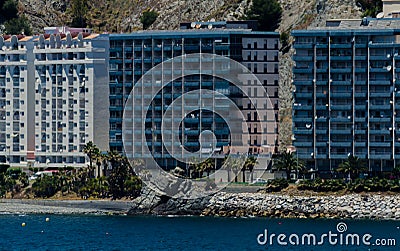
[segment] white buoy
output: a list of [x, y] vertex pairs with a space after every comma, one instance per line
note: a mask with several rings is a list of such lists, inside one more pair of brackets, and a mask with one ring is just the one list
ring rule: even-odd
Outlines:
[[24, 227], [26, 226], [26, 223], [22, 223], [21, 226]]
[[46, 218], [45, 221], [48, 222], [51, 220], [48, 218]]

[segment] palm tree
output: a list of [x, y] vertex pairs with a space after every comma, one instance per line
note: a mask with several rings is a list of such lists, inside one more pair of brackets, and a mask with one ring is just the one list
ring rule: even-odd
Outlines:
[[253, 179], [253, 170], [256, 164], [257, 165], [258, 163], [257, 158], [253, 156], [250, 156], [247, 158], [246, 159], [242, 169], [243, 175], [243, 182], [245, 182], [245, 171], [248, 170], [250, 171], [251, 175], [251, 182]]
[[93, 161], [95, 157], [96, 156], [100, 154], [100, 151], [98, 147], [91, 141], [90, 141], [84, 146], [83, 151], [88, 157], [89, 159], [89, 169], [91, 173], [93, 169]]
[[241, 155], [239, 156], [226, 156], [223, 162], [224, 167], [225, 166], [228, 173], [228, 182], [230, 182], [230, 176], [229, 178], [230, 171], [233, 171], [235, 175], [234, 181], [237, 182], [238, 182], [237, 176], [240, 169], [241, 170], [244, 165], [245, 159], [244, 160], [245, 155]]
[[[102, 167], [104, 163], [104, 162], [106, 159], [106, 155], [101, 153], [100, 150], [94, 157], [94, 162], [96, 163], [97, 169], [97, 178], [100, 178], [101, 177], [101, 173]], [[104, 176], [104, 171], [103, 174]]]
[[295, 156], [294, 152], [285, 151], [273, 157], [273, 169], [279, 171], [285, 171], [286, 173], [287, 179], [289, 180], [291, 179], [290, 174], [291, 174], [293, 170], [300, 171], [304, 169], [304, 163]]
[[356, 177], [362, 172], [367, 171], [364, 160], [361, 159], [356, 156], [350, 155], [349, 155], [346, 161], [340, 164], [338, 168], [336, 170], [340, 173], [347, 174], [348, 176], [351, 180]]
[[210, 175], [211, 170], [215, 169], [214, 168], [214, 160], [211, 158], [209, 158], [204, 161], [200, 163], [199, 164], [200, 168], [202, 172], [207, 172], [207, 177], [211, 176]]
[[128, 176], [129, 172], [131, 169], [128, 159], [124, 156], [120, 155], [117, 151], [112, 151], [107, 153], [107, 159], [111, 165], [112, 169], [110, 176], [107, 179], [109, 186], [110, 195], [112, 196], [112, 199], [118, 199], [123, 197], [125, 193], [125, 189], [124, 185], [125, 181]]

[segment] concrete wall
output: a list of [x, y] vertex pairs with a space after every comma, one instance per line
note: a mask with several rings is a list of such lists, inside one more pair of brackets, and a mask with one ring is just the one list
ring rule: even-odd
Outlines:
[[383, 9], [384, 17], [387, 17], [390, 13], [395, 12], [400, 12], [400, 1], [398, 0], [382, 0], [383, 4]]

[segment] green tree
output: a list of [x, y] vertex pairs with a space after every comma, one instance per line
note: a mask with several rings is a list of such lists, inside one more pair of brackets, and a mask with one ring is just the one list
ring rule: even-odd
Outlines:
[[141, 22], [143, 26], [143, 30], [145, 30], [147, 29], [154, 23], [158, 16], [158, 13], [155, 11], [151, 10], [147, 10], [143, 12], [141, 17], [140, 18], [140, 22]]
[[281, 46], [280, 51], [284, 54], [288, 52], [289, 52], [291, 45], [289, 42], [290, 33], [288, 32], [282, 32], [280, 35], [280, 40]]
[[207, 177], [209, 177], [211, 171], [214, 170], [214, 159], [210, 158], [208, 158], [206, 159], [200, 163], [198, 165], [199, 178], [201, 178], [204, 171], [205, 172], [207, 173]]
[[97, 178], [100, 178], [102, 171], [103, 173], [104, 176], [104, 169], [101, 168], [105, 165], [104, 163], [106, 159], [106, 156], [99, 151], [95, 154], [94, 159], [95, 164], [96, 162], [97, 170]]
[[46, 176], [40, 177], [32, 184], [32, 191], [35, 195], [36, 197], [40, 197], [47, 198], [53, 196], [58, 190], [59, 192], [59, 182], [56, 176], [50, 176], [44, 175]]
[[[88, 157], [89, 159], [89, 169], [91, 173], [93, 172], [93, 163], [95, 159], [100, 153], [100, 151], [95, 144], [91, 141], [90, 141], [84, 146], [83, 151]], [[92, 174], [90, 175], [92, 176]]]
[[115, 151], [111, 151], [113, 152], [108, 152], [107, 157], [107, 159], [110, 163], [112, 170], [110, 176], [108, 177], [109, 189], [110, 194], [112, 197], [112, 199], [118, 199], [122, 198], [125, 194], [125, 188], [124, 190], [125, 181], [128, 176], [128, 175], [130, 168], [129, 162], [126, 157], [122, 156], [117, 152]]
[[81, 28], [85, 28], [87, 25], [87, 19], [86, 14], [88, 11], [88, 7], [87, 0], [72, 0], [71, 3], [70, 8], [70, 12], [72, 16], [71, 26]]
[[279, 171], [285, 171], [286, 173], [287, 179], [290, 180], [292, 171], [296, 171], [298, 172], [304, 169], [304, 165], [303, 161], [299, 160], [298, 159], [294, 153], [294, 152], [285, 151], [280, 154], [273, 156], [273, 169]]
[[242, 171], [243, 178], [243, 182], [245, 182], [245, 171], [248, 170], [250, 171], [251, 175], [251, 182], [253, 179], [253, 172], [255, 165], [259, 164], [258, 163], [257, 158], [253, 156], [248, 156], [250, 157], [247, 157], [243, 166]]
[[382, 0], [357, 0], [356, 3], [359, 7], [360, 6], [363, 11], [363, 17], [369, 16], [372, 17], [376, 17], [376, 15], [381, 12], [382, 12], [383, 4]]
[[241, 155], [237, 156], [229, 155], [224, 158], [223, 163], [224, 168], [228, 173], [228, 182], [231, 181], [230, 176], [231, 171], [233, 172], [235, 176], [234, 178], [234, 182], [238, 182], [238, 178], [237, 177], [240, 171], [244, 165], [245, 161], [245, 155]]
[[0, 1], [0, 5], [1, 11], [0, 9], [0, 14], [4, 20], [8, 20], [16, 18], [18, 18], [18, 2], [14, 0], [8, 0], [4, 1]]
[[278, 28], [281, 19], [282, 13], [282, 9], [279, 2], [276, 0], [253, 0], [253, 3], [246, 13], [244, 19], [249, 20], [258, 20], [258, 29], [264, 31], [273, 31]]
[[361, 173], [368, 170], [367, 169], [364, 160], [363, 160], [356, 156], [350, 155], [345, 162], [341, 163], [336, 170], [338, 171], [336, 172], [342, 173], [346, 175], [351, 179], [353, 179], [359, 175]]
[[20, 16], [22, 17], [14, 18], [9, 20], [4, 23], [5, 29], [5, 33], [7, 34], [14, 35], [19, 34], [32, 35], [32, 31], [28, 20], [25, 16]]

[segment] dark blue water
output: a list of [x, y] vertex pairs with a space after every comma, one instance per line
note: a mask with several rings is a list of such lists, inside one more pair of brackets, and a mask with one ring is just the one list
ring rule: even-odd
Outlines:
[[[276, 237], [271, 244], [259, 245], [256, 237], [267, 229], [269, 234], [286, 234], [286, 243], [290, 234], [299, 234], [312, 233], [318, 236], [327, 232], [338, 233], [336, 227], [340, 220], [311, 220], [289, 219], [237, 218], [178, 217], [139, 217], [117, 216], [72, 216], [50, 215], [0, 215], [0, 250], [400, 250], [400, 222], [392, 221], [355, 221], [345, 220], [347, 227], [346, 233], [371, 234], [370, 247], [362, 244], [358, 246], [330, 245], [326, 238], [323, 246], [306, 245], [300, 244], [296, 246], [289, 243], [287, 246], [278, 245]], [[396, 246], [386, 247], [372, 245], [376, 239], [390, 239], [396, 240]], [[51, 220], [46, 222], [47, 217]], [[22, 227], [22, 223], [27, 224]]]

